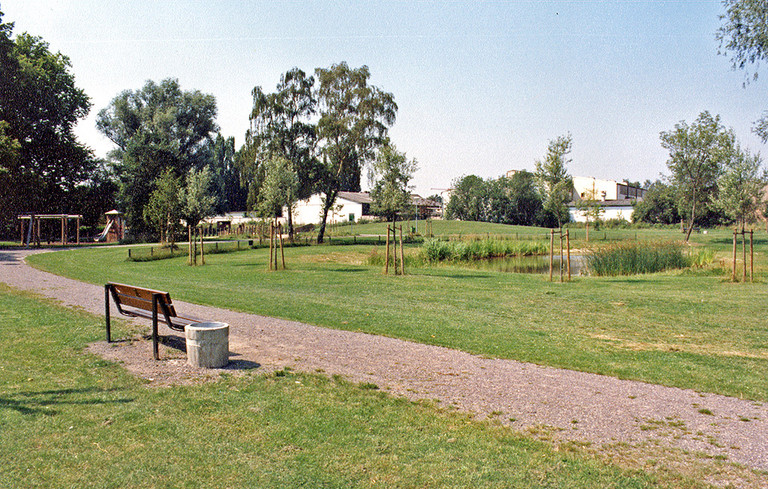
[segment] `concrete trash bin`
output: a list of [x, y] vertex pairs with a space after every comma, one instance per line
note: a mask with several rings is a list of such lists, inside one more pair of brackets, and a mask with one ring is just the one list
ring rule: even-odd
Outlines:
[[229, 324], [221, 322], [202, 322], [187, 325], [185, 329], [187, 356], [187, 363], [192, 366], [207, 368], [220, 368], [228, 365], [229, 347]]

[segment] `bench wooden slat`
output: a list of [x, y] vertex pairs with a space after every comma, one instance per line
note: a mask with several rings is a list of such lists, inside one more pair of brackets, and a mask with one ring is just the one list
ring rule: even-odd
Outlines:
[[158, 360], [158, 320], [163, 320], [171, 330], [184, 331], [185, 327], [190, 324], [204, 321], [196, 318], [178, 316], [170, 297], [170, 293], [118, 283], [106, 283], [105, 288], [105, 317], [107, 341], [111, 342], [110, 329], [110, 311], [109, 304], [111, 295], [120, 313], [128, 316], [145, 318], [152, 321], [153, 356]]
[[177, 316], [176, 312], [171, 300], [169, 293], [162, 291], [141, 288], [124, 284], [112, 283], [113, 288], [120, 299], [120, 303], [129, 306], [150, 311], [152, 310], [152, 302], [154, 294], [158, 295], [158, 300], [164, 302], [168, 309], [168, 315], [173, 317]]

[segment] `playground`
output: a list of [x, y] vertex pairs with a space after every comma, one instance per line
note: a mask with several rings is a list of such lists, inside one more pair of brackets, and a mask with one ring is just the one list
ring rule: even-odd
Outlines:
[[[18, 215], [18, 219], [20, 226], [20, 238], [19, 242], [21, 246], [35, 246], [39, 248], [44, 243], [48, 244], [57, 243], [62, 246], [88, 244], [96, 242], [116, 243], [125, 238], [125, 227], [123, 215], [116, 209], [105, 213], [106, 219], [106, 224], [103, 231], [98, 235], [81, 243], [80, 223], [84, 216], [77, 214], [39, 214], [31, 213]], [[74, 221], [74, 235], [70, 234], [70, 221]]]

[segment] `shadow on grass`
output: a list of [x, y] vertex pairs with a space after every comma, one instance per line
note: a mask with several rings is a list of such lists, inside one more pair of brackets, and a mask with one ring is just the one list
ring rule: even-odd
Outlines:
[[65, 389], [19, 392], [0, 397], [0, 407], [14, 410], [25, 415], [43, 415], [50, 416], [58, 414], [57, 410], [49, 408], [52, 406], [75, 405], [127, 404], [135, 400], [131, 398], [110, 400], [89, 398], [85, 399], [78, 399], [77, 396], [88, 395], [96, 395], [115, 391], [115, 389], [101, 389], [93, 387], [78, 389]]

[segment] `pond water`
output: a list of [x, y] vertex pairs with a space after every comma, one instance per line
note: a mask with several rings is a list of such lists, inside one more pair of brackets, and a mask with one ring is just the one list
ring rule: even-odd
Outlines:
[[[518, 256], [502, 258], [496, 258], [488, 260], [481, 260], [470, 262], [464, 265], [475, 269], [513, 273], [519, 273], [542, 274], [549, 272], [549, 255], [545, 256]], [[583, 269], [586, 274], [586, 268], [585, 257], [582, 255], [571, 255], [571, 275], [580, 275]], [[556, 255], [553, 262], [553, 274], [559, 276], [560, 264], [560, 257]], [[563, 271], [567, 274], [567, 264], [565, 256], [563, 262]]]

